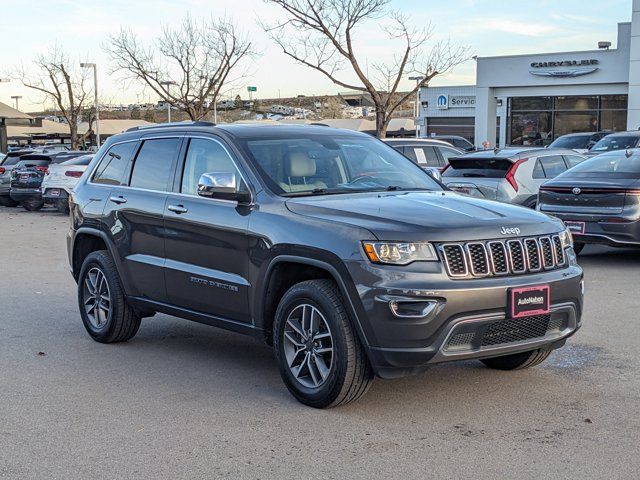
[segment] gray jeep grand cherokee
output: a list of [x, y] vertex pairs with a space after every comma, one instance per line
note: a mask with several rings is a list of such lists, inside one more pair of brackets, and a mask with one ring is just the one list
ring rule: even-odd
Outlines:
[[72, 273], [78, 284], [79, 313], [90, 336], [100, 343], [127, 341], [137, 333], [141, 319], [159, 312], [247, 334], [273, 345], [284, 383], [298, 400], [313, 407], [337, 406], [357, 399], [366, 391], [374, 376], [389, 378], [418, 372], [433, 364], [475, 357], [491, 368], [509, 370], [538, 365], [580, 327], [583, 295], [581, 269], [576, 263], [570, 235], [561, 221], [522, 207], [461, 196], [448, 190], [398, 152], [370, 136], [319, 126], [224, 126], [195, 122], [136, 129], [110, 138], [95, 157], [70, 198], [72, 226], [67, 239]]

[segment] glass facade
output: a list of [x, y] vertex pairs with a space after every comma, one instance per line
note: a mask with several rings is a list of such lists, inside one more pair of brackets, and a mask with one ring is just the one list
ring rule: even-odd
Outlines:
[[509, 98], [508, 107], [508, 135], [507, 144], [516, 145], [546, 146], [559, 136], [570, 133], [599, 131], [603, 130], [620, 131], [626, 130], [627, 107], [627, 95], [595, 95], [591, 96], [519, 97]]

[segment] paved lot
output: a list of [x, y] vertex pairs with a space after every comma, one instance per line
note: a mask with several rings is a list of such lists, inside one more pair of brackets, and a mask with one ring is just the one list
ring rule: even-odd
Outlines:
[[137, 337], [127, 344], [101, 345], [89, 340], [77, 312], [75, 286], [68, 272], [64, 244], [69, 219], [54, 212], [33, 213], [0, 207], [0, 478], [38, 479], [149, 478], [336, 478], [640, 478], [640, 446], [640, 251], [587, 248], [581, 261], [586, 271], [587, 298], [583, 329], [544, 365], [524, 372], [493, 372], [474, 362], [436, 367], [424, 375], [390, 381], [378, 380], [360, 403], [328, 411], [314, 411], [295, 402], [281, 383], [271, 349], [249, 338], [162, 315], [144, 321]]

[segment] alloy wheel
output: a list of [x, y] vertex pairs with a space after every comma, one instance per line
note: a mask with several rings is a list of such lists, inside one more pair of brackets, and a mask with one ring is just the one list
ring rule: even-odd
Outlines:
[[111, 299], [109, 287], [107, 280], [103, 272], [99, 268], [95, 267], [89, 270], [84, 278], [83, 297], [84, 307], [88, 318], [92, 326], [98, 330], [104, 327], [110, 318], [111, 314]]
[[333, 365], [334, 349], [333, 338], [328, 324], [324, 316], [317, 307], [307, 304], [301, 304], [294, 308], [287, 318], [284, 330], [283, 348], [288, 367], [293, 376], [299, 383], [308, 388], [317, 388], [323, 385], [327, 379]]

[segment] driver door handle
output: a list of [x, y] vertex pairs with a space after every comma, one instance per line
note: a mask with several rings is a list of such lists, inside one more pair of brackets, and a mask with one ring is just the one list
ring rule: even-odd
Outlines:
[[167, 208], [168, 210], [178, 214], [187, 213], [188, 211], [188, 209], [182, 205], [169, 205]]

